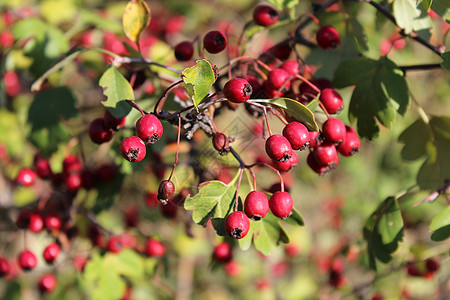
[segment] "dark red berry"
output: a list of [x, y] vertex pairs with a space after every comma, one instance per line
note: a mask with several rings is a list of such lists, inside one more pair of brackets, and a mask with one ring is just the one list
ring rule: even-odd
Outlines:
[[309, 146], [311, 149], [315, 148], [319, 146], [323, 143], [323, 137], [321, 133], [317, 131], [311, 131], [313, 132], [309, 132], [309, 139], [310, 141]]
[[274, 160], [287, 161], [292, 155], [293, 150], [292, 149], [291, 145], [287, 139], [284, 136], [280, 135], [272, 135], [266, 140], [265, 147], [266, 152], [270, 158]]
[[346, 125], [346, 136], [343, 142], [337, 146], [337, 149], [340, 154], [347, 157], [351, 156], [359, 152], [359, 151], [361, 144], [360, 140], [357, 135], [355, 131], [350, 127]]
[[335, 118], [330, 118], [326, 121], [325, 121], [322, 127], [322, 134], [324, 137], [326, 142], [337, 144], [338, 144], [342, 143], [345, 139], [346, 135], [346, 127], [344, 123], [339, 119]]
[[268, 75], [268, 81], [273, 89], [278, 90], [283, 86], [284, 86], [284, 90], [285, 90], [289, 89], [290, 85], [290, 81], [288, 81], [290, 76], [288, 72], [285, 70], [281, 68], [275, 68], [270, 71]]
[[56, 260], [59, 255], [60, 251], [61, 250], [59, 245], [56, 243], [52, 243], [45, 248], [43, 253], [43, 257], [47, 263], [52, 263]]
[[266, 216], [269, 210], [269, 202], [267, 197], [264, 192], [256, 191], [251, 191], [247, 196], [245, 200], [244, 207], [244, 211], [248, 218], [252, 219], [252, 220], [256, 221], [260, 220]]
[[292, 60], [286, 60], [280, 65], [280, 69], [281, 68], [288, 72], [289, 75], [293, 75], [300, 74], [300, 65], [298, 61]]
[[339, 159], [335, 145], [330, 143], [325, 143], [315, 148], [312, 152], [317, 163], [322, 166], [326, 166], [332, 169], [335, 168], [339, 161]]
[[158, 189], [158, 200], [164, 205], [166, 205], [170, 198], [172, 198], [175, 192], [175, 187], [172, 181], [168, 180], [165, 180], [161, 182]]
[[333, 89], [328, 88], [321, 91], [321, 96], [320, 94], [319, 101], [322, 103], [329, 114], [336, 114], [340, 112], [343, 109], [344, 105], [343, 100], [339, 93], [338, 93]]
[[176, 203], [176, 202], [175, 198], [170, 198], [172, 199], [169, 199], [166, 205], [160, 205], [161, 214], [166, 218], [168, 219], [172, 219], [176, 218], [178, 210], [178, 206]]
[[4, 276], [8, 275], [11, 269], [9, 262], [4, 258], [2, 257], [0, 257], [0, 278], [4, 277]]
[[22, 168], [19, 172], [16, 177], [16, 182], [21, 185], [27, 187], [28, 187], [34, 184], [36, 176], [35, 172], [32, 169], [28, 168]]
[[29, 227], [31, 215], [33, 214], [33, 212], [28, 210], [21, 210], [17, 218], [16, 223], [17, 227], [21, 229], [26, 229]]
[[220, 52], [226, 48], [227, 44], [227, 39], [224, 33], [220, 31], [210, 31], [204, 36], [203, 43], [205, 49], [210, 53], [215, 54]]
[[89, 190], [95, 187], [96, 185], [96, 180], [94, 172], [90, 169], [86, 168], [84, 169], [83, 169], [81, 173], [82, 187], [87, 190]]
[[51, 215], [47, 215], [44, 220], [45, 227], [48, 229], [53, 230], [57, 230], [61, 227], [62, 223], [61, 219], [57, 216], [52, 214]]
[[21, 252], [18, 257], [18, 264], [21, 269], [25, 271], [29, 271], [36, 267], [37, 263], [37, 259], [33, 252], [32, 252], [28, 250], [25, 250]]
[[240, 239], [246, 236], [249, 230], [250, 224], [249, 218], [247, 216], [244, 212], [240, 211], [236, 211], [229, 214], [225, 220], [225, 230], [227, 234], [228, 235], [236, 239]]
[[104, 182], [109, 182], [113, 180], [116, 176], [118, 172], [118, 168], [115, 164], [111, 163], [106, 163], [108, 164], [103, 164], [95, 170], [95, 176], [99, 181]]
[[232, 254], [232, 249], [230, 245], [226, 242], [221, 242], [221, 243], [215, 246], [213, 252], [213, 258], [218, 261], [224, 263], [226, 263], [232, 260], [233, 255]]
[[135, 136], [129, 136], [122, 140], [120, 147], [120, 151], [122, 156], [127, 160], [131, 162], [138, 162], [145, 158], [146, 152], [146, 148], [145, 144], [139, 137]]
[[265, 27], [270, 26], [274, 24], [278, 21], [279, 17], [278, 11], [271, 7], [266, 5], [260, 5], [255, 8], [255, 9], [253, 13], [253, 19], [256, 24]]
[[298, 160], [298, 156], [293, 150], [292, 155], [288, 160], [284, 161], [280, 161], [272, 160], [273, 163], [276, 168], [277, 169], [282, 172], [287, 172], [297, 166], [299, 159]]
[[106, 126], [103, 118], [97, 118], [92, 121], [90, 125], [88, 133], [89, 133], [89, 136], [94, 143], [101, 144], [107, 142], [111, 140], [114, 134], [114, 131]]
[[73, 174], [67, 175], [65, 178], [65, 183], [68, 190], [73, 192], [79, 190], [82, 186], [82, 181], [81, 174], [79, 173], [75, 173]]
[[33, 232], [36, 233], [38, 233], [42, 231], [44, 227], [44, 222], [42, 216], [38, 213], [31, 213], [29, 220], [29, 222], [28, 229]]
[[154, 207], [158, 205], [159, 201], [157, 197], [158, 195], [155, 193], [147, 193], [145, 196], [145, 204], [150, 207]]
[[262, 85], [262, 89], [267, 98], [271, 99], [276, 98], [283, 96], [284, 93], [281, 90], [280, 92], [276, 89], [274, 89], [268, 80], [264, 80]]
[[81, 163], [80, 162], [77, 156], [73, 154], [72, 154], [68, 156], [63, 160], [63, 172], [66, 176], [67, 175], [75, 173], [80, 173], [82, 169]]
[[310, 168], [320, 176], [322, 176], [331, 170], [328, 166], [323, 166], [318, 163], [315, 158], [313, 152], [310, 152], [307, 157], [307, 163]]
[[57, 285], [57, 281], [55, 276], [54, 275], [49, 273], [50, 274], [44, 274], [40, 279], [38, 283], [38, 287], [41, 292], [45, 293], [49, 293], [55, 290]]
[[174, 49], [174, 53], [177, 60], [182, 61], [188, 61], [192, 58], [194, 53], [194, 49], [193, 44], [189, 41], [183, 41], [175, 46]]
[[159, 241], [153, 238], [149, 238], [146, 243], [146, 254], [150, 257], [163, 257], [166, 251], [165, 246]]
[[137, 134], [145, 143], [149, 143], [153, 144], [160, 139], [163, 133], [163, 127], [159, 119], [153, 114], [146, 114], [139, 119], [136, 124], [136, 130]]
[[268, 54], [272, 55], [281, 60], [286, 60], [290, 55], [292, 51], [292, 47], [290, 46], [288, 42], [280, 42], [268, 50]]
[[44, 158], [38, 154], [34, 156], [34, 167], [38, 176], [43, 179], [48, 179], [52, 177], [53, 173], [48, 159]]
[[284, 129], [283, 130], [283, 136], [287, 138], [291, 145], [293, 150], [302, 150], [308, 147], [310, 142], [310, 138], [308, 130], [304, 124], [297, 122], [294, 121], [286, 125]]
[[340, 37], [338, 32], [334, 27], [330, 26], [323, 26], [317, 31], [316, 36], [316, 38], [317, 42], [321, 48], [326, 49], [333, 49], [340, 45]]
[[275, 216], [280, 218], [285, 219], [292, 214], [293, 204], [293, 200], [291, 196], [288, 192], [284, 192], [278, 191], [273, 194], [269, 201], [269, 206], [271, 211]]
[[425, 261], [426, 268], [428, 272], [433, 272], [433, 273], [439, 270], [440, 269], [440, 265], [438, 260], [431, 258]]
[[230, 101], [236, 103], [242, 103], [248, 100], [252, 94], [252, 87], [250, 83], [246, 80], [242, 78], [233, 78], [226, 83], [223, 90], [224, 96]]
[[215, 133], [213, 137], [213, 147], [218, 151], [220, 155], [224, 155], [228, 154], [230, 150], [229, 146], [229, 142], [227, 136], [222, 133]]
[[125, 126], [126, 118], [127, 117], [121, 118], [117, 118], [112, 115], [108, 109], [106, 109], [104, 113], [104, 121], [106, 128], [111, 128], [109, 129], [117, 130]]

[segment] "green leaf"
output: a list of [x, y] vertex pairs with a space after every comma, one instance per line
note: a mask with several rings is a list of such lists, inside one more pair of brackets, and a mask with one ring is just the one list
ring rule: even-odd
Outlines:
[[429, 145], [430, 140], [429, 137], [431, 133], [430, 129], [420, 118], [402, 132], [399, 137], [399, 142], [404, 144], [401, 154], [402, 158], [407, 161], [411, 161], [416, 160], [427, 155], [427, 148]]
[[414, 19], [420, 16], [420, 10], [417, 9], [415, 0], [395, 0], [393, 3], [393, 12], [398, 25], [400, 28], [404, 29], [405, 33], [408, 34], [412, 32], [414, 28]]
[[92, 210], [96, 215], [104, 210], [109, 209], [113, 205], [115, 201], [119, 196], [122, 186], [124, 178], [124, 174], [116, 174], [113, 180], [109, 182], [105, 182], [97, 186], [98, 190], [98, 194], [96, 198], [94, 206], [93, 205]]
[[431, 6], [433, 2], [433, 0], [422, 0], [422, 5], [424, 9], [428, 12], [431, 7]]
[[433, 11], [445, 20], [446, 20], [447, 23], [450, 23], [450, 0], [440, 0], [438, 1], [433, 1], [431, 7], [432, 10], [433, 8]]
[[385, 57], [375, 60], [364, 57], [357, 57], [345, 61], [341, 63], [335, 73], [334, 79], [334, 83], [337, 88], [341, 88], [349, 86], [356, 85], [352, 95], [349, 107], [349, 118], [352, 123], [357, 118], [357, 124], [358, 132], [361, 136], [370, 140], [379, 135], [379, 128], [376, 121], [388, 128], [391, 128], [395, 119], [395, 111], [401, 115], [405, 114], [410, 104], [407, 85], [402, 71], [391, 61]]
[[39, 153], [43, 154], [44, 156], [48, 157], [52, 154], [57, 151], [60, 144], [66, 144], [72, 137], [66, 128], [62, 123], [57, 123], [50, 126], [44, 128], [34, 129], [30, 132], [29, 139], [34, 146], [39, 149]]
[[197, 60], [196, 65], [192, 67], [186, 69], [181, 73], [181, 77], [184, 82], [187, 91], [191, 100], [196, 108], [205, 98], [208, 94], [211, 87], [215, 81], [215, 75], [210, 63], [204, 59], [202, 60]]
[[103, 89], [104, 94], [107, 98], [107, 100], [101, 103], [117, 118], [122, 118], [128, 115], [132, 107], [126, 103], [125, 100], [134, 100], [134, 93], [132, 88], [130, 84], [126, 79], [115, 67], [111, 65], [104, 73], [100, 79], [99, 84]]
[[292, 213], [289, 217], [284, 220], [287, 223], [292, 225], [303, 226], [304, 226], [304, 220], [301, 214], [294, 208], [293, 207]]
[[450, 51], [449, 51], [447, 52], [446, 52], [441, 55], [444, 60], [441, 64], [442, 68], [449, 70], [450, 70]]
[[350, 26], [349, 29], [349, 34], [354, 38], [357, 43], [362, 49], [366, 51], [369, 50], [368, 41], [367, 35], [363, 27], [357, 19], [353, 17], [352, 17], [347, 20]]
[[383, 201], [371, 215], [366, 222], [363, 230], [364, 238], [368, 244], [368, 254], [371, 268], [376, 269], [376, 260], [379, 260], [384, 263], [389, 262], [392, 258], [391, 254], [398, 248], [398, 242], [402, 240], [403, 236], [403, 221], [399, 207], [397, 197], [389, 197]]
[[246, 101], [249, 102], [264, 103], [268, 103], [274, 106], [278, 107], [282, 109], [291, 117], [295, 120], [304, 124], [309, 130], [314, 131], [318, 131], [318, 125], [316, 124], [314, 115], [307, 107], [295, 100], [287, 98], [276, 98], [274, 99], [253, 99]]
[[429, 231], [433, 233], [431, 237], [432, 240], [437, 241], [442, 241], [450, 237], [450, 206], [448, 206], [433, 218], [429, 227]]
[[287, 10], [294, 7], [298, 4], [298, 1], [294, 0], [268, 0], [269, 4], [270, 3], [280, 10]]

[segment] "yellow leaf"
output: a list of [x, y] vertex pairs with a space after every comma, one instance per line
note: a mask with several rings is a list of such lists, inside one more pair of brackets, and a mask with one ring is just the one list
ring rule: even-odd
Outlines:
[[130, 0], [126, 6], [123, 16], [123, 25], [124, 31], [127, 37], [132, 41], [137, 43], [141, 34], [145, 29], [149, 25], [151, 16], [150, 15], [150, 9], [146, 2], [142, 0]]

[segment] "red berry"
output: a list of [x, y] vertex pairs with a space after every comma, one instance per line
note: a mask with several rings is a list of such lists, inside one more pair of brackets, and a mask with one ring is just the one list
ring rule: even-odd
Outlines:
[[220, 262], [225, 263], [226, 263], [232, 260], [233, 255], [231, 246], [226, 242], [223, 242], [214, 247], [213, 256], [214, 259]]
[[22, 87], [19, 78], [18, 74], [14, 71], [5, 71], [2, 78], [5, 86], [5, 90], [6, 94], [10, 97], [14, 97], [21, 93]]
[[278, 21], [279, 17], [278, 11], [271, 7], [266, 5], [260, 5], [255, 8], [255, 9], [253, 13], [253, 19], [256, 24], [266, 27], [274, 24]]
[[285, 90], [289, 89], [290, 85], [290, 81], [288, 81], [290, 76], [288, 72], [285, 70], [281, 68], [275, 68], [270, 71], [268, 75], [268, 81], [274, 90], [279, 90], [283, 85]]
[[280, 65], [280, 69], [281, 68], [288, 72], [289, 75], [293, 75], [300, 74], [300, 65], [298, 61], [292, 60], [286, 60]]
[[224, 85], [224, 87], [223, 92], [225, 97], [230, 101], [234, 103], [242, 103], [247, 101], [250, 97], [252, 93], [252, 87], [250, 83], [246, 80], [242, 78], [234, 78], [230, 80]]
[[220, 52], [226, 48], [227, 44], [227, 39], [224, 33], [220, 31], [210, 31], [204, 36], [203, 43], [205, 49], [210, 53], [215, 54]]
[[60, 251], [61, 250], [59, 245], [56, 243], [52, 243], [45, 248], [43, 253], [43, 257], [47, 263], [52, 263], [56, 260], [59, 255]]
[[177, 206], [176, 201], [174, 198], [170, 198], [172, 199], [169, 199], [166, 205], [160, 205], [161, 214], [166, 218], [169, 219], [175, 219], [178, 211], [178, 204]]
[[251, 75], [246, 75], [248, 76], [244, 76], [244, 79], [251, 85], [252, 89], [252, 95], [256, 95], [260, 92], [262, 87], [261, 84], [256, 77]]
[[82, 169], [81, 163], [80, 162], [77, 156], [73, 154], [72, 154], [68, 156], [63, 160], [63, 172], [66, 176], [67, 175], [75, 173], [80, 173]]
[[15, 42], [14, 35], [9, 31], [4, 31], [0, 33], [0, 47], [3, 48], [7, 48], [11, 47], [14, 43]]
[[146, 205], [150, 207], [154, 207], [158, 205], [159, 201], [157, 197], [158, 195], [155, 193], [147, 193], [145, 197], [145, 201]]
[[29, 220], [29, 222], [28, 229], [33, 232], [36, 233], [38, 233], [42, 231], [44, 227], [44, 222], [42, 216], [38, 213], [31, 213]]
[[189, 41], [185, 41], [178, 44], [174, 47], [174, 53], [177, 60], [182, 61], [186, 61], [190, 60], [193, 56], [194, 52], [194, 48], [192, 43]]
[[42, 292], [49, 293], [55, 290], [57, 285], [57, 281], [55, 276], [52, 274], [44, 274], [40, 279], [38, 285], [40, 291]]
[[229, 146], [229, 142], [227, 137], [222, 133], [215, 133], [213, 137], [213, 147], [218, 151], [220, 155], [224, 155], [228, 154], [230, 150]]
[[27, 168], [22, 168], [19, 172], [16, 177], [16, 182], [21, 185], [27, 187], [28, 187], [34, 184], [36, 176], [35, 172], [31, 169]]
[[284, 94], [281, 90], [280, 92], [276, 89], [274, 89], [268, 80], [264, 80], [262, 85], [262, 89], [267, 98], [271, 99], [280, 97]]
[[163, 127], [159, 119], [153, 114], [146, 114], [139, 119], [136, 124], [136, 130], [137, 134], [145, 143], [149, 143], [153, 144], [160, 139], [163, 133]]
[[57, 230], [61, 227], [62, 223], [61, 219], [58, 216], [54, 215], [49, 215], [45, 217], [45, 222], [44, 220], [45, 226], [46, 228], [52, 230]]
[[114, 134], [113, 130], [108, 128], [105, 123], [103, 118], [97, 118], [92, 121], [89, 127], [89, 136], [94, 143], [101, 144], [107, 142], [111, 140]]
[[95, 177], [102, 182], [109, 182], [113, 180], [116, 176], [118, 171], [118, 167], [115, 164], [109, 163], [105, 164], [103, 164], [95, 170]]
[[323, 26], [317, 31], [316, 36], [317, 42], [321, 48], [326, 49], [333, 49], [340, 45], [340, 37], [338, 32], [334, 27], [330, 26]]
[[249, 218], [248, 218], [246, 214], [240, 211], [235, 211], [228, 215], [226, 219], [225, 220], [225, 230], [227, 234], [228, 235], [236, 239], [240, 239], [246, 236], [249, 230], [250, 224]]
[[117, 118], [111, 114], [111, 113], [107, 108], [104, 113], [104, 123], [106, 127], [114, 130], [117, 130], [125, 126], [126, 118], [127, 117], [121, 118]]
[[289, 193], [288, 192], [284, 192], [278, 191], [273, 194], [269, 201], [270, 210], [275, 216], [280, 218], [285, 219], [292, 214], [293, 204], [293, 200]]
[[287, 138], [291, 145], [293, 150], [302, 150], [308, 147], [310, 142], [310, 139], [308, 130], [304, 124], [297, 122], [294, 121], [286, 125], [284, 129], [283, 130], [283, 136]]
[[8, 275], [11, 269], [9, 262], [4, 258], [2, 257], [0, 257], [0, 278], [4, 277], [4, 276]]
[[82, 181], [81, 174], [79, 173], [76, 173], [68, 175], [65, 178], [65, 182], [66, 186], [69, 191], [75, 191], [79, 190], [82, 186]]
[[107, 250], [112, 253], [119, 253], [124, 247], [121, 236], [112, 236], [108, 241]]
[[310, 168], [320, 176], [322, 176], [331, 170], [332, 169], [327, 166], [323, 166], [318, 163], [315, 158], [313, 152], [310, 152], [307, 157], [307, 163]]
[[233, 260], [232, 260], [227, 263], [226, 263], [224, 268], [226, 273], [229, 277], [236, 277], [240, 275], [241, 271], [241, 265], [237, 262]]
[[322, 133], [324, 137], [326, 142], [338, 144], [342, 143], [345, 139], [346, 135], [346, 127], [344, 123], [339, 119], [335, 118], [330, 118], [326, 121], [325, 121], [322, 127]]
[[322, 166], [326, 166], [332, 169], [338, 164], [339, 160], [335, 145], [330, 143], [325, 143], [327, 144], [323, 144], [318, 147], [314, 149], [313, 153], [315, 160], [318, 164]]
[[435, 259], [431, 258], [425, 261], [426, 268], [428, 272], [433, 272], [433, 273], [439, 270], [440, 266], [439, 261]]
[[146, 152], [146, 148], [145, 144], [139, 137], [135, 136], [129, 136], [122, 140], [120, 147], [120, 151], [122, 156], [127, 160], [131, 162], [138, 162], [145, 158]]
[[48, 159], [44, 158], [37, 154], [34, 158], [34, 165], [36, 172], [36, 173], [40, 178], [44, 179], [48, 179], [52, 177], [53, 173]]
[[150, 257], [163, 257], [166, 251], [165, 246], [159, 241], [153, 238], [149, 238], [147, 241], [146, 246], [146, 254]]
[[158, 189], [158, 200], [164, 205], [166, 205], [170, 198], [172, 198], [175, 192], [175, 187], [172, 181], [168, 180], [165, 180], [161, 182]]
[[311, 131], [313, 132], [309, 132], [309, 141], [310, 139], [309, 148], [312, 149], [316, 148], [319, 146], [323, 143], [323, 137], [320, 132], [316, 131]]
[[290, 46], [288, 42], [280, 42], [268, 50], [268, 54], [270, 54], [283, 61], [284, 60], [286, 60], [290, 55], [292, 51], [292, 47]]
[[292, 152], [292, 156], [286, 161], [280, 161], [272, 160], [272, 161], [274, 165], [279, 171], [283, 172], [287, 172], [297, 166], [299, 160], [297, 154], [294, 152]]
[[31, 270], [36, 267], [37, 263], [37, 259], [33, 252], [32, 252], [28, 250], [25, 250], [21, 252], [18, 257], [18, 263], [19, 267], [25, 271], [27, 271]]
[[322, 102], [322, 103], [329, 114], [336, 114], [340, 112], [343, 109], [344, 105], [343, 100], [339, 93], [338, 93], [333, 89], [328, 88], [321, 91], [321, 96], [320, 94], [319, 101]]
[[96, 185], [96, 180], [95, 175], [93, 171], [87, 168], [86, 168], [82, 170], [81, 175], [82, 183], [82, 187], [87, 190], [89, 190], [95, 187]]
[[252, 219], [252, 220], [256, 221], [260, 220], [266, 216], [269, 210], [269, 204], [267, 196], [263, 192], [257, 191], [251, 191], [247, 196], [245, 200], [244, 207], [244, 211], [248, 218]]
[[346, 125], [346, 136], [343, 142], [337, 146], [337, 149], [340, 154], [347, 157], [351, 156], [355, 154], [359, 151], [361, 144], [360, 140], [357, 135], [355, 131], [350, 127]]
[[266, 152], [270, 158], [274, 160], [287, 161], [292, 155], [292, 149], [291, 145], [287, 139], [284, 136], [280, 135], [272, 135], [266, 140], [265, 147]]
[[21, 229], [27, 229], [30, 223], [30, 219], [32, 214], [32, 212], [28, 210], [21, 210], [17, 218], [16, 223], [17, 227]]

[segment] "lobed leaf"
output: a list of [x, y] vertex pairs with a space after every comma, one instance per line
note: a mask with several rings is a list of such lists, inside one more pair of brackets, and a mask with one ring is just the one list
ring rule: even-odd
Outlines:
[[211, 87], [215, 81], [215, 75], [211, 65], [207, 60], [203, 59], [204, 60], [197, 60], [196, 64], [193, 67], [187, 68], [181, 73], [181, 77], [184, 82], [186, 89], [191, 100], [196, 108], [205, 98], [208, 94]]
[[397, 22], [398, 26], [404, 30], [407, 35], [412, 32], [414, 28], [414, 19], [420, 15], [420, 10], [417, 9], [415, 0], [395, 0], [393, 3], [393, 13]]

